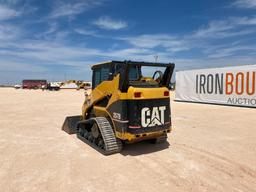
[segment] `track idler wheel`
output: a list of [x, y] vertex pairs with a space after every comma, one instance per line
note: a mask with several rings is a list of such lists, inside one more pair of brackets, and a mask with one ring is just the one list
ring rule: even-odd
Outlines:
[[92, 136], [95, 138], [98, 138], [100, 136], [100, 132], [98, 127], [96, 123], [94, 123], [91, 129]]

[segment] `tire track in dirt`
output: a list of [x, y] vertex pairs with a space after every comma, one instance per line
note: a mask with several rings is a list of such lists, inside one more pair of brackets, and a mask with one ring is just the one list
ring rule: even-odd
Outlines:
[[175, 143], [175, 145], [177, 145], [182, 148], [186, 149], [190, 149], [190, 150], [200, 154], [204, 154], [206, 156], [210, 158], [215, 159], [219, 161], [223, 161], [223, 162], [231, 164], [237, 166], [235, 167], [239, 167], [239, 169], [253, 178], [256, 178], [256, 171], [250, 168], [245, 165], [238, 163], [227, 158], [220, 155], [215, 154], [205, 150], [190, 146], [189, 146], [185, 144], [179, 144]]
[[211, 152], [198, 148], [190, 146], [185, 144], [180, 144], [176, 143], [173, 145], [177, 146], [177, 149], [181, 150], [191, 158], [194, 158], [208, 168], [208, 171], [213, 171], [211, 176], [218, 176], [216, 177], [210, 177], [217, 182], [223, 184], [221, 185], [225, 185], [225, 181], [220, 179], [225, 177], [219, 175], [221, 174], [225, 174], [231, 177], [227, 180], [232, 180], [233, 186], [231, 184], [229, 188], [233, 188], [239, 191], [239, 190], [246, 191], [255, 191], [256, 187], [256, 171], [243, 164], [237, 162], [220, 155]]

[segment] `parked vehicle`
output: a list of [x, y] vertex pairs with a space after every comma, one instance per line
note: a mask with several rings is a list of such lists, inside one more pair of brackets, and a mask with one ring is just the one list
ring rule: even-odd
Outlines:
[[16, 89], [20, 89], [22, 86], [18, 84], [16, 85], [14, 85], [15, 90]]
[[60, 83], [56, 82], [52, 82], [48, 83], [47, 89], [51, 91], [56, 91], [60, 90]]
[[22, 83], [22, 88], [25, 89], [40, 89], [44, 86], [47, 86], [47, 81], [45, 80], [34, 80], [30, 79], [32, 80], [23, 80]]

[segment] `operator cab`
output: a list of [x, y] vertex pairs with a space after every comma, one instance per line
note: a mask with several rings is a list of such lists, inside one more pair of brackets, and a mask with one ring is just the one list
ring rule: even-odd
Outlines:
[[126, 91], [129, 86], [146, 88], [165, 87], [169, 88], [169, 86], [174, 66], [172, 63], [168, 64], [153, 63], [143, 62], [136, 62], [126, 61], [122, 62], [118, 61], [109, 61], [111, 62], [106, 62], [98, 64], [92, 66], [93, 73], [92, 84], [92, 90], [103, 81], [108, 81], [112, 80], [116, 75], [120, 74], [120, 78], [121, 90]]

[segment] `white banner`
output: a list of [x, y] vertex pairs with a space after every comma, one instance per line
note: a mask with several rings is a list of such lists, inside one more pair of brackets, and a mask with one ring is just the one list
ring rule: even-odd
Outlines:
[[176, 100], [181, 101], [185, 101], [198, 102], [219, 104], [230, 105], [245, 106], [252, 107], [256, 107], [256, 65], [246, 65], [248, 66], [230, 67], [223, 68], [205, 69], [199, 70], [181, 71], [176, 73]]

